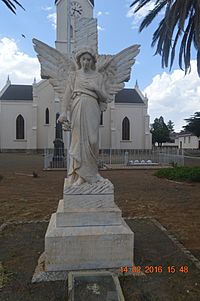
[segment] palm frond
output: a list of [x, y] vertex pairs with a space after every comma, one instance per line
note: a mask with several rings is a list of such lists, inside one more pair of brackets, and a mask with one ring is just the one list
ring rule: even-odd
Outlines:
[[164, 1], [159, 4], [151, 11], [149, 13], [144, 19], [141, 24], [139, 29], [140, 33], [144, 28], [149, 26], [154, 19], [160, 11], [166, 4], [167, 0]]
[[[139, 30], [140, 32], [150, 25], [162, 10], [165, 8], [165, 14], [159, 25], [153, 34], [151, 46], [156, 48], [155, 54], [161, 55], [162, 59], [162, 67], [168, 67], [168, 63], [170, 62], [170, 70], [174, 62], [177, 45], [180, 39], [179, 54], [179, 67], [185, 71], [185, 73], [190, 72], [191, 50], [193, 44], [197, 51], [197, 69], [200, 76], [200, 1], [194, 0], [156, 0], [154, 7], [146, 16], [141, 23]], [[149, 0], [136, 0], [130, 5], [132, 6], [138, 4], [134, 11], [136, 12], [149, 3]]]
[[190, 0], [185, 0], [185, 1], [184, 5], [181, 5], [177, 2], [179, 13], [180, 19], [179, 17], [178, 27], [183, 30], [184, 30], [184, 28], [185, 22], [188, 16], [190, 10], [189, 9], [189, 4]]
[[[190, 31], [192, 24], [192, 18], [190, 18], [187, 26], [182, 39], [179, 52], [179, 65], [182, 70], [185, 70], [185, 73], [187, 73], [188, 68], [189, 70], [190, 64], [188, 66], [186, 59], [187, 61], [186, 56], [186, 50], [185, 52], [188, 36], [188, 35]], [[185, 69], [182, 67], [183, 63], [183, 58], [184, 60], [185, 68], [187, 65], [187, 68]]]
[[191, 47], [194, 34], [194, 21], [195, 20], [191, 19], [191, 24], [187, 39], [186, 45], [185, 46], [184, 59], [185, 69], [185, 74], [187, 69], [188, 71], [190, 68], [190, 62], [191, 56], [190, 51]]
[[182, 33], [182, 30], [180, 29], [179, 28], [176, 34], [176, 37], [175, 37], [171, 52], [170, 65], [170, 70], [171, 70], [174, 60], [175, 56], [175, 52], [177, 43], [179, 38]]
[[200, 50], [198, 50], [197, 53], [197, 69], [199, 77], [200, 77]]
[[[135, 5], [136, 4], [138, 4], [138, 6], [136, 10], [134, 11], [137, 11], [147, 4], [147, 3], [151, 1], [152, 0], [136, 0], [129, 6], [131, 7]], [[138, 3], [139, 1], [139, 5]]]
[[195, 3], [194, 14], [194, 45], [197, 50], [200, 49], [200, 1], [198, 1]]
[[19, 6], [20, 7], [25, 10], [23, 6], [16, 0], [2, 0], [3, 3], [15, 14], [16, 14], [16, 8], [15, 4]]

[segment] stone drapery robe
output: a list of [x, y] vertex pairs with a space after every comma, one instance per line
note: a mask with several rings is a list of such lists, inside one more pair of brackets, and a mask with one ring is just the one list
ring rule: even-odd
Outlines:
[[73, 176], [75, 181], [79, 175], [81, 177], [88, 183], [94, 183], [102, 179], [98, 173], [99, 136], [99, 130], [101, 107], [105, 106], [106, 94], [102, 75], [96, 71], [90, 73], [86, 73], [79, 69], [77, 72], [71, 74], [69, 84], [65, 93], [63, 105], [63, 111], [71, 110], [71, 141], [69, 155], [70, 153], [70, 164], [68, 172], [68, 176]]

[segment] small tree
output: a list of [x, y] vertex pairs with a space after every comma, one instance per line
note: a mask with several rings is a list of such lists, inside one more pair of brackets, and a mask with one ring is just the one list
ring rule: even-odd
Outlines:
[[157, 117], [154, 121], [154, 122], [151, 127], [152, 138], [152, 142], [155, 146], [156, 141], [161, 148], [162, 144], [163, 143], [170, 141], [169, 132], [170, 134], [170, 132], [167, 126], [164, 122], [164, 119], [161, 115], [159, 119]]
[[167, 127], [171, 135], [171, 133], [174, 133], [174, 121], [173, 123], [170, 119], [167, 124]]
[[184, 130], [194, 134], [195, 136], [200, 137], [200, 112], [195, 112], [194, 115], [187, 119], [184, 120], [188, 123], [186, 126], [183, 126]]

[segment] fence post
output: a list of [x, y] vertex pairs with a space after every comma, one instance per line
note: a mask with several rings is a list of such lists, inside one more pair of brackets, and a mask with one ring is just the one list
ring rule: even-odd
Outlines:
[[127, 151], [125, 151], [124, 158], [124, 165], [127, 165], [128, 163], [128, 158], [129, 152]]
[[47, 159], [47, 151], [48, 150], [44, 149], [44, 169], [47, 169], [47, 161], [46, 163]]

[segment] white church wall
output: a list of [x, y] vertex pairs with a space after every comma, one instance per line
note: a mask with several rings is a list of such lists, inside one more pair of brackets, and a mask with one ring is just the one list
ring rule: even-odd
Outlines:
[[[49, 83], [48, 80], [44, 80], [37, 84], [37, 107], [38, 105], [37, 124], [38, 132], [37, 139], [37, 143], [38, 149], [51, 148], [53, 148], [53, 141], [55, 138], [55, 133], [56, 111], [56, 107], [54, 98], [54, 92], [52, 87]], [[49, 124], [45, 124], [45, 114], [47, 107], [49, 110]]]
[[[145, 148], [144, 137], [144, 126], [145, 126], [143, 110], [143, 105], [137, 104], [121, 104], [117, 103], [116, 106], [116, 126], [117, 136], [119, 148], [124, 149], [143, 149]], [[123, 141], [122, 138], [122, 124], [123, 120], [126, 116], [129, 119], [130, 123], [130, 140], [128, 141]]]
[[151, 149], [152, 147], [152, 134], [150, 132], [150, 117], [147, 113], [147, 108], [144, 113], [145, 127], [145, 149]]
[[111, 139], [110, 134], [110, 107], [108, 107], [107, 111], [103, 112], [103, 125], [100, 125], [99, 132], [99, 148], [102, 149], [107, 149], [111, 148], [111, 142], [110, 144]]
[[[28, 149], [32, 139], [32, 103], [23, 101], [21, 102], [1, 102], [0, 125], [0, 145], [1, 149], [9, 150], [22, 149]], [[21, 114], [24, 119], [24, 139], [16, 139], [16, 118]]]
[[[103, 126], [100, 125], [100, 142], [99, 146], [103, 149], [152, 149], [152, 138], [149, 127], [150, 118], [147, 112], [147, 105], [131, 103], [132, 104], [116, 103], [115, 102], [115, 106], [109, 105], [107, 111], [103, 113]], [[130, 141], [122, 141], [122, 122], [125, 117], [129, 118], [130, 124]]]

